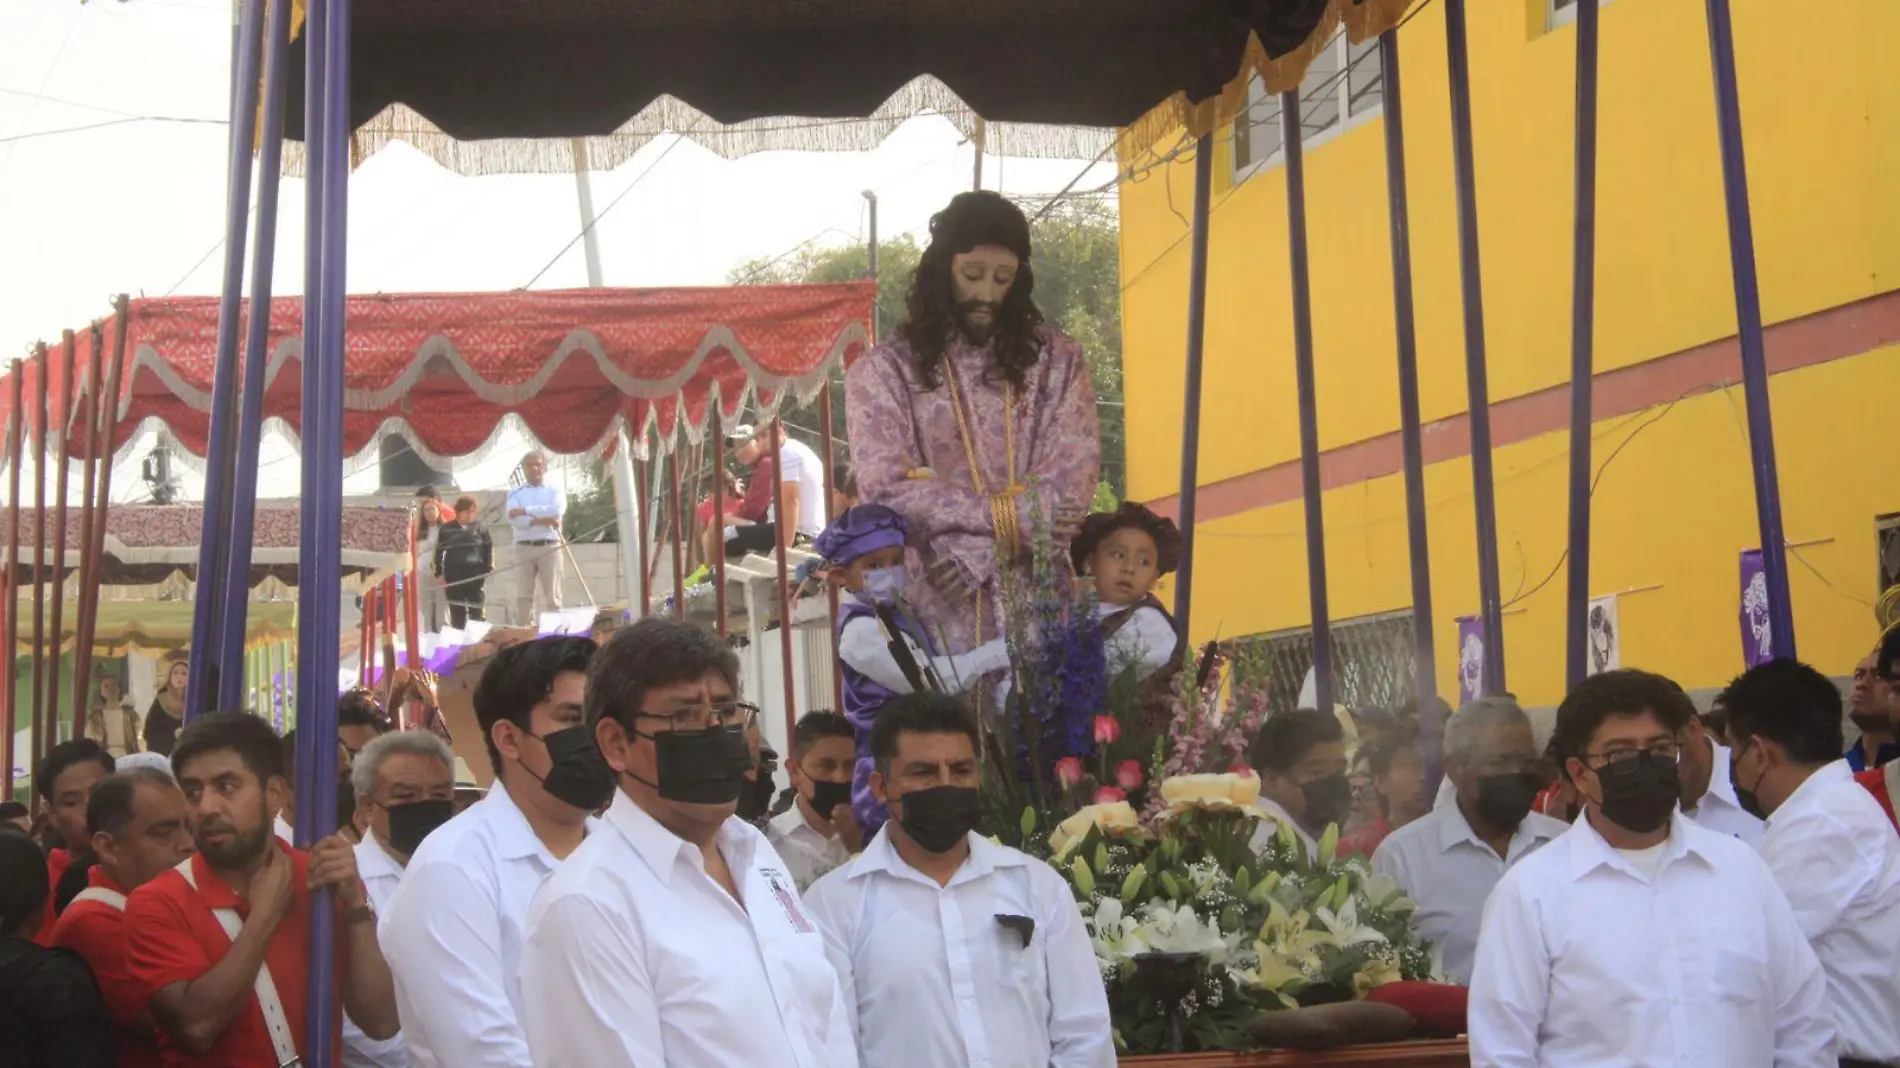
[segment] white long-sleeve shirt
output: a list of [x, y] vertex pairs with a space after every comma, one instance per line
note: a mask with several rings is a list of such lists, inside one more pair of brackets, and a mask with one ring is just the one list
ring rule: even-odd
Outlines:
[[[1111, 678], [1134, 664], [1138, 679], [1145, 679], [1165, 667], [1172, 659], [1179, 637], [1175, 628], [1163, 613], [1150, 605], [1136, 607], [1127, 620], [1106, 642], [1106, 656]], [[1098, 616], [1104, 619], [1126, 609], [1126, 605], [1099, 604]]]
[[1397, 829], [1382, 841], [1372, 857], [1373, 870], [1392, 876], [1419, 907], [1412, 920], [1413, 928], [1439, 951], [1443, 975], [1457, 984], [1469, 982], [1485, 901], [1507, 870], [1533, 851], [1570, 830], [1563, 822], [1531, 812], [1513, 833], [1503, 858], [1477, 835], [1455, 802]]
[[[837, 652], [840, 660], [847, 666], [895, 693], [909, 694], [912, 687], [889, 650], [883, 626], [875, 617], [861, 616], [852, 619], [841, 628]], [[930, 656], [907, 634], [904, 639], [919, 666], [929, 664], [948, 693], [963, 692], [982, 676], [1008, 667], [1009, 657], [1006, 642], [998, 638], [961, 654], [946, 656]]]
[[535, 1068], [858, 1068], [844, 1002], [817, 927], [805, 912], [784, 864], [760, 831], [734, 817], [719, 829], [715, 842], [740, 892], [738, 902], [705, 871], [703, 852], [664, 828], [622, 792], [617, 792], [603, 825], [544, 885], [533, 905], [520, 972], [526, 1000], [523, 1018]]
[[1730, 766], [1732, 755], [1729, 749], [1708, 738], [1707, 743], [1712, 749], [1710, 784], [1694, 810], [1683, 810], [1684, 815], [1706, 829], [1737, 839], [1756, 849], [1760, 848], [1764, 832], [1763, 822], [1742, 808], [1731, 781]]
[[[538, 486], [525, 485], [514, 488], [508, 495], [504, 510], [516, 544], [527, 542], [558, 541], [562, 536], [561, 529], [533, 523], [537, 519], [565, 517], [566, 501], [563, 490], [544, 483]], [[525, 510], [525, 514], [517, 516], [512, 514], [517, 509]]]
[[[904, 863], [891, 842], [887, 825], [860, 856], [818, 881], [806, 898], [841, 982], [863, 1063], [869, 1068], [1113, 1068], [1116, 1061], [1106, 996], [1087, 930], [1068, 884], [1045, 863], [971, 833], [969, 858], [944, 887]], [[1007, 916], [1033, 920], [1029, 937], [998, 919]]]
[[[560, 863], [540, 840], [499, 779], [483, 799], [430, 834], [414, 854], [379, 926], [379, 940], [393, 975], [405, 1042], [414, 1068], [533, 1068], [521, 1021], [522, 1003], [521, 964], [529, 907], [540, 884]], [[599, 828], [590, 821], [590, 836]]]
[[1900, 1063], [1900, 843], [1879, 804], [1854, 780], [1845, 759], [1819, 768], [1776, 809], [1768, 820], [1761, 848], [1763, 858], [1792, 907], [1795, 919], [1815, 951], [1827, 981], [1842, 1056], [1887, 1063]]
[[[379, 915], [385, 911], [400, 882], [404, 867], [382, 845], [372, 833], [367, 835], [354, 848], [359, 876], [364, 884], [370, 903]], [[342, 1022], [341, 1068], [407, 1068], [409, 1061], [401, 1033], [384, 1040], [370, 1038], [351, 1020], [346, 1012]]]
[[1651, 878], [1629, 855], [1610, 846], [1590, 823], [1587, 808], [1568, 832], [1517, 863], [1498, 884], [1485, 908], [1469, 995], [1468, 1028], [1472, 1068], [1835, 1068], [1834, 1031], [1823, 972], [1769, 870], [1752, 848], [1673, 814]]

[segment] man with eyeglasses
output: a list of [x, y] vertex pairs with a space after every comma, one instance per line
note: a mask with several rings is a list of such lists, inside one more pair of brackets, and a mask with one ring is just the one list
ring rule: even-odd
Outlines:
[[1453, 718], [1445, 737], [1445, 773], [1455, 786], [1455, 802], [1393, 831], [1372, 856], [1374, 870], [1393, 876], [1418, 905], [1413, 927], [1440, 950], [1443, 976], [1460, 984], [1469, 981], [1484, 901], [1509, 868], [1569, 829], [1564, 823], [1530, 810], [1545, 782], [1536, 772], [1540, 761], [1529, 720], [1515, 702], [1505, 698], [1483, 698], [1465, 707]]
[[1679, 815], [1678, 738], [1695, 713], [1687, 694], [1667, 678], [1631, 669], [1593, 675], [1571, 692], [1558, 709], [1553, 748], [1586, 805], [1571, 830], [1507, 871], [1485, 906], [1470, 987], [1468, 1027], [1472, 1068], [1579, 1068], [1615, 1064], [1662, 1068], [1835, 1068], [1835, 1035], [1822, 968], [1769, 870], [1755, 850]]
[[760, 831], [734, 815], [751, 760], [744, 732], [757, 710], [737, 700], [738, 660], [727, 644], [706, 630], [651, 617], [621, 630], [596, 657], [588, 678], [585, 720], [618, 783], [600, 830], [542, 885], [531, 910], [520, 974], [525, 1003], [523, 1021], [534, 1064], [546, 1068], [857, 1068], [857, 1056], [842, 997], [817, 927], [804, 910], [787, 867]]
[[1849, 762], [1842, 758], [1842, 697], [1832, 682], [1815, 669], [1791, 660], [1774, 660], [1755, 667], [1733, 681], [1723, 695], [1736, 741], [1735, 784], [1743, 803], [1768, 819], [1761, 852], [1821, 963], [1827, 982], [1843, 1066], [1900, 1064], [1900, 845], [1878, 806], [1852, 779]]

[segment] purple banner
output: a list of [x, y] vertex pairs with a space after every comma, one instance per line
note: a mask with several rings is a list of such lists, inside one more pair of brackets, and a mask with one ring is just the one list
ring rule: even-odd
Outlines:
[[1740, 604], [1739, 621], [1744, 663], [1746, 667], [1753, 668], [1774, 658], [1774, 638], [1771, 627], [1767, 586], [1761, 552], [1757, 550], [1745, 550], [1740, 555]]
[[1473, 701], [1482, 695], [1485, 642], [1482, 618], [1476, 615], [1457, 618], [1458, 636], [1457, 644], [1460, 687], [1460, 706]]

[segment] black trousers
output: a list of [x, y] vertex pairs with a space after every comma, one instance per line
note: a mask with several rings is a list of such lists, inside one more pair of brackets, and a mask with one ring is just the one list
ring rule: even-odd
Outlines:
[[449, 625], [456, 629], [464, 628], [468, 620], [485, 621], [485, 594], [484, 583], [480, 580], [447, 583], [445, 590], [449, 614]]

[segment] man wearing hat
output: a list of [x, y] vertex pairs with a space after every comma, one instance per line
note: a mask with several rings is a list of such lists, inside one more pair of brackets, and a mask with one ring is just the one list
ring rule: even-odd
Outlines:
[[[851, 595], [839, 601], [837, 650], [842, 667], [844, 713], [856, 730], [857, 760], [852, 782], [853, 808], [868, 840], [888, 817], [888, 809], [872, 795], [868, 779], [874, 766], [869, 740], [877, 712], [892, 697], [917, 692], [959, 693], [983, 676], [1008, 667], [1007, 645], [1000, 636], [962, 655], [935, 656], [936, 622], [913, 614], [909, 598], [905, 554], [908, 526], [903, 516], [883, 505], [863, 504], [842, 512], [819, 536], [814, 547], [829, 569], [830, 580]], [[901, 664], [897, 647], [906, 652]]]
[[1029, 585], [1035, 522], [1053, 523], [1058, 547], [1066, 545], [1091, 502], [1099, 477], [1099, 438], [1095, 400], [1084, 355], [1078, 343], [1044, 324], [1034, 303], [1029, 226], [1020, 209], [993, 191], [961, 193], [930, 222], [930, 243], [921, 256], [907, 299], [907, 315], [895, 338], [854, 363], [845, 376], [852, 461], [863, 501], [893, 508], [907, 520], [916, 553], [912, 599], [951, 653], [966, 651], [1001, 633], [1001, 573], [1014, 568], [1022, 585]]
[[724, 501], [724, 514], [707, 523], [702, 534], [702, 548], [709, 563], [722, 544], [729, 557], [752, 551], [770, 551], [771, 530], [759, 528], [768, 519], [776, 484], [777, 461], [758, 439], [758, 431], [750, 424], [739, 424], [728, 433], [726, 439], [734, 460], [748, 471], [744, 495], [738, 498], [727, 497]]

